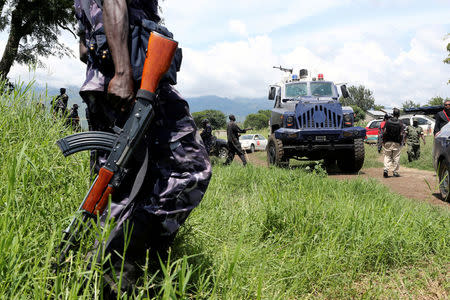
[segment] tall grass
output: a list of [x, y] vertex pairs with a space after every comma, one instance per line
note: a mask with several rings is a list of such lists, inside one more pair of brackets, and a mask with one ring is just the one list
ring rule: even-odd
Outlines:
[[[301, 169], [288, 170], [272, 168], [242, 167], [237, 163], [227, 167], [215, 165], [213, 178], [201, 204], [192, 214], [175, 240], [170, 257], [155, 274], [149, 266], [144, 266], [144, 275], [135, 293], [134, 298], [184, 299], [188, 298], [211, 299], [290, 299], [308, 297], [324, 297], [349, 296], [348, 292], [368, 274], [381, 274], [398, 268], [418, 266], [425, 261], [434, 261], [436, 265], [445, 265], [449, 260], [450, 215], [449, 210], [411, 201], [390, 193], [388, 189], [372, 181], [337, 181], [328, 179], [322, 174], [307, 173]], [[36, 103], [41, 99], [23, 88], [10, 94], [0, 96], [0, 138], [2, 149], [0, 153], [0, 293], [5, 299], [55, 298], [60, 299], [101, 298], [102, 270], [94, 267], [88, 269], [83, 256], [90, 248], [89, 239], [77, 255], [70, 257], [70, 264], [56, 275], [51, 268], [61, 233], [89, 187], [88, 153], [81, 153], [65, 159], [54, 144], [57, 139], [69, 133], [60, 121], [53, 120], [52, 116], [37, 109]], [[97, 233], [107, 238], [108, 228]]]

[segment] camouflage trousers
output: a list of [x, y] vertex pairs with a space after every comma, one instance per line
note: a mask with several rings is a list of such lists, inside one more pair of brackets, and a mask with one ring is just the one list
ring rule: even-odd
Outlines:
[[420, 144], [412, 143], [408, 143], [408, 149], [407, 151], [409, 163], [410, 162], [414, 160], [418, 160], [420, 157]]
[[[102, 245], [106, 255], [111, 254], [110, 267], [115, 270], [116, 275], [120, 274], [120, 270], [125, 241], [130, 238], [125, 257], [123, 283], [122, 289], [128, 289], [140, 275], [139, 265], [144, 264], [148, 250], [151, 258], [158, 262], [158, 255], [163, 257], [178, 230], [190, 213], [200, 202], [207, 188], [211, 175], [211, 167], [208, 155], [189, 111], [188, 105], [169, 84], [159, 88], [155, 118], [131, 163], [124, 181], [112, 197], [110, 216], [117, 222], [106, 244]], [[120, 127], [126, 118], [109, 106], [103, 94], [87, 93], [81, 95], [88, 106], [88, 122], [91, 130], [111, 131], [110, 127], [114, 124]], [[106, 161], [107, 153], [99, 151], [91, 156], [91, 166], [96, 172]], [[108, 215], [106, 211], [103, 220]], [[118, 279], [112, 277], [112, 282]], [[130, 234], [127, 238], [125, 231]]]

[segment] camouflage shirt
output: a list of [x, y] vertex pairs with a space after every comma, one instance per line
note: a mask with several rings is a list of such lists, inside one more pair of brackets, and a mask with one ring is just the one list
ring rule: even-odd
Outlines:
[[410, 144], [420, 144], [420, 137], [423, 136], [423, 130], [420, 126], [416, 127], [409, 125], [406, 130], [407, 138], [407, 143]]

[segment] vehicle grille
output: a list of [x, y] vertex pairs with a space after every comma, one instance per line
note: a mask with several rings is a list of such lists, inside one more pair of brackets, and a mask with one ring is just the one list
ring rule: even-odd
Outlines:
[[326, 105], [319, 104], [315, 104], [310, 106], [304, 107], [300, 113], [298, 119], [300, 128], [342, 128], [342, 114], [340, 108], [337, 112], [336, 106], [327, 107]]

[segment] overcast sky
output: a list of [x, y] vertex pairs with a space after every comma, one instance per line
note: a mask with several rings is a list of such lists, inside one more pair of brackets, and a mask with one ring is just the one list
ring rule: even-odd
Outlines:
[[[300, 68], [307, 68], [312, 74], [323, 73], [326, 79], [338, 82], [346, 82], [350, 85], [363, 85], [373, 91], [376, 103], [390, 107], [399, 106], [407, 99], [425, 104], [428, 99], [434, 96], [450, 97], [450, 66], [442, 62], [447, 55], [446, 46], [450, 41], [450, 0], [411, 1], [405, 0], [339, 0], [300, 1], [246, 0], [212, 1], [208, 0], [166, 0], [161, 3], [166, 26], [171, 30], [183, 49], [184, 58], [178, 88], [185, 97], [212, 95], [232, 98], [239, 97], [266, 97], [267, 86], [277, 81], [283, 73], [271, 67], [278, 65], [293, 68], [297, 73]], [[38, 82], [57, 87], [68, 85], [81, 85], [84, 75], [84, 66], [74, 58], [50, 58], [45, 60], [47, 68], [35, 70], [32, 75]], [[26, 80], [30, 78], [28, 67], [15, 64], [9, 77]], [[63, 34], [62, 39], [76, 52], [77, 42], [68, 34]], [[0, 41], [0, 50], [4, 47], [7, 37], [3, 34]]]

